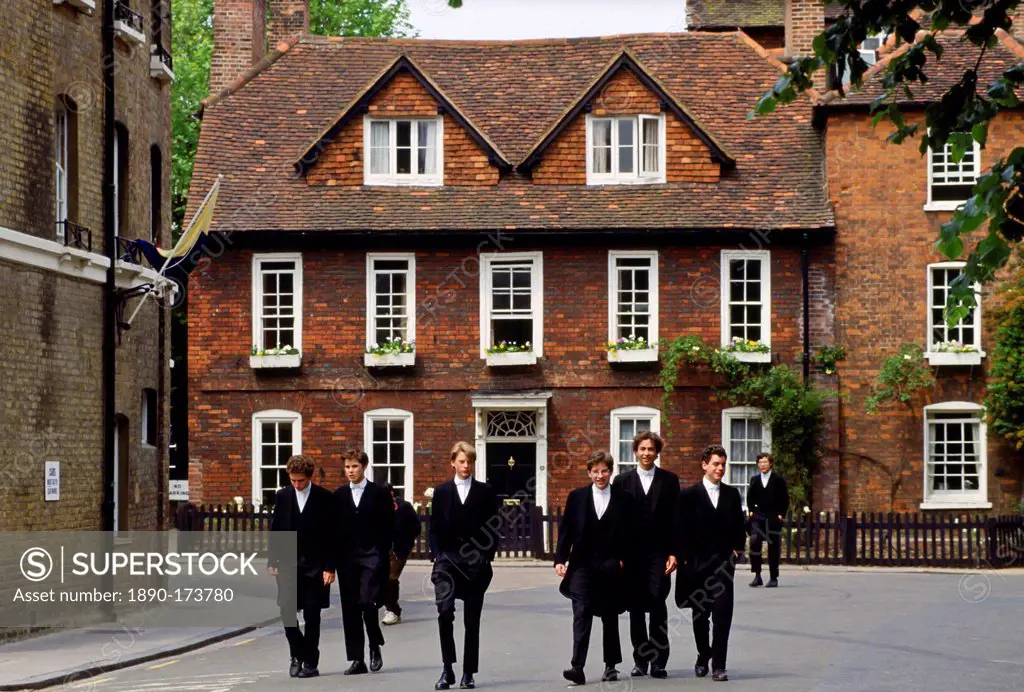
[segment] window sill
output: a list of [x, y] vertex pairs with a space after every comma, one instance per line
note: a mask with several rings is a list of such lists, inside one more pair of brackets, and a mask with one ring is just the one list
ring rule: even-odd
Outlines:
[[927, 212], [944, 211], [955, 211], [965, 204], [967, 200], [961, 201], [943, 201], [929, 202], [924, 205], [923, 210]]
[[537, 363], [537, 356], [536, 352], [532, 351], [528, 352], [499, 353], [491, 354], [486, 354], [486, 364], [491, 367], [534, 365]]
[[930, 352], [925, 355], [930, 365], [937, 366], [964, 366], [979, 365], [985, 354], [984, 352], [976, 351], [974, 352]]
[[296, 354], [292, 355], [279, 355], [249, 356], [250, 367], [254, 369], [287, 368], [298, 368], [301, 364], [301, 354]]
[[626, 178], [620, 179], [588, 178], [587, 183], [588, 186], [621, 185], [644, 185], [665, 184], [667, 180], [663, 177], [657, 178]]
[[54, 5], [67, 4], [76, 9], [91, 14], [96, 8], [95, 0], [54, 0]]
[[409, 353], [386, 354], [378, 354], [364, 353], [364, 365], [367, 367], [412, 367], [415, 363], [415, 352], [407, 352]]
[[607, 356], [608, 362], [613, 363], [644, 362], [658, 362], [658, 348], [650, 348], [648, 349], [625, 349], [607, 350]]
[[128, 23], [121, 21], [114, 21], [114, 28], [115, 36], [121, 39], [127, 43], [135, 43], [141, 45], [146, 42], [145, 35], [132, 28]]
[[921, 502], [918, 509], [925, 510], [953, 510], [974, 509], [983, 510], [992, 509], [992, 502], [977, 500], [960, 500], [938, 501], [932, 501]]
[[755, 363], [770, 363], [772, 355], [771, 352], [748, 352], [730, 351], [728, 353], [740, 362]]
[[443, 187], [443, 180], [427, 178], [404, 179], [382, 178], [364, 178], [364, 185], [370, 187]]

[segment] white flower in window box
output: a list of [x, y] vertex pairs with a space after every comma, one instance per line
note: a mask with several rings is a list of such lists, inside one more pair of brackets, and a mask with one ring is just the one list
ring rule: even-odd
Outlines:
[[627, 337], [620, 337], [616, 341], [607, 343], [607, 358], [610, 363], [642, 362], [657, 362], [658, 358], [657, 342], [649, 342], [642, 337], [631, 335]]
[[985, 353], [979, 351], [974, 344], [965, 344], [960, 341], [944, 341], [932, 344], [930, 349], [926, 356], [930, 365], [978, 365]]
[[739, 337], [733, 337], [730, 343], [723, 346], [722, 352], [728, 353], [737, 360], [742, 362], [757, 363], [767, 363], [771, 362], [771, 350], [770, 345], [758, 340], [750, 340]]
[[286, 345], [269, 349], [259, 349], [254, 344], [250, 357], [250, 367], [254, 369], [281, 368], [298, 368], [301, 364], [301, 352], [296, 348]]
[[528, 341], [521, 345], [515, 342], [502, 341], [486, 350], [486, 362], [488, 366], [510, 366], [533, 365], [537, 363], [537, 357], [532, 344]]
[[370, 346], [364, 356], [364, 366], [369, 367], [407, 367], [415, 365], [415, 343], [405, 341], [400, 336], [379, 344], [375, 343]]

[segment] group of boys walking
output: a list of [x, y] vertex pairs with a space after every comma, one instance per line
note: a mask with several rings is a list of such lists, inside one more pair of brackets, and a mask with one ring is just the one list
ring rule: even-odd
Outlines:
[[[726, 681], [726, 656], [733, 609], [733, 584], [736, 564], [745, 549], [747, 520], [739, 490], [722, 482], [727, 452], [719, 444], [706, 447], [701, 458], [702, 481], [681, 491], [678, 476], [654, 465], [664, 443], [655, 432], [639, 432], [632, 444], [638, 467], [611, 480], [615, 462], [606, 451], [595, 452], [586, 463], [591, 484], [570, 492], [559, 527], [555, 564], [562, 594], [573, 601], [573, 645], [571, 663], [562, 676], [583, 685], [593, 619], [602, 619], [605, 682], [617, 680], [621, 653], [617, 617], [628, 610], [634, 665], [630, 675], [666, 678], [669, 647], [667, 597], [676, 571], [676, 606], [693, 610], [692, 626], [697, 650], [695, 675]], [[277, 493], [271, 530], [297, 532], [297, 565], [285, 564], [272, 539], [268, 569], [277, 576], [282, 617], [291, 655], [290, 675], [297, 678], [318, 676], [320, 610], [328, 607], [330, 584], [339, 581], [348, 668], [346, 676], [381, 670], [384, 640], [378, 620], [378, 606], [386, 605], [385, 623], [397, 621], [398, 578], [420, 530], [413, 508], [364, 477], [368, 461], [364, 452], [349, 452], [343, 461], [349, 483], [333, 493], [311, 483], [315, 464], [306, 456], [291, 457], [287, 468], [291, 484]], [[442, 663], [436, 691], [455, 687], [456, 650], [454, 636], [456, 600], [462, 600], [465, 632], [461, 689], [473, 689], [479, 666], [480, 621], [500, 537], [499, 501], [492, 487], [473, 478], [476, 453], [472, 445], [458, 441], [449, 454], [454, 477], [433, 490], [429, 539]], [[750, 479], [748, 501], [754, 586], [761, 586], [760, 543], [768, 538], [770, 586], [778, 585], [779, 533], [789, 500], [783, 478], [771, 472], [771, 455], [758, 455], [760, 474]], [[288, 603], [292, 592], [306, 622], [303, 634]], [[369, 666], [363, 656], [369, 640]]]

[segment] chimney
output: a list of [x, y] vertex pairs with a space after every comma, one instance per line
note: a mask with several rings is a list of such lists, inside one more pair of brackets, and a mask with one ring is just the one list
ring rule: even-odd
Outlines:
[[269, 5], [268, 30], [268, 46], [273, 50], [280, 42], [305, 33], [309, 33], [309, 0], [267, 0]]
[[1017, 9], [1011, 12], [1011, 16], [1012, 24], [1009, 32], [1019, 41], [1024, 42], [1024, 4], [1020, 5], [1018, 5]]
[[822, 0], [785, 0], [785, 56], [795, 58], [808, 57], [813, 55], [813, 39], [825, 30], [825, 24], [824, 5]]
[[266, 51], [266, 0], [214, 0], [214, 43], [210, 71], [210, 94], [215, 95], [231, 84], [263, 57]]

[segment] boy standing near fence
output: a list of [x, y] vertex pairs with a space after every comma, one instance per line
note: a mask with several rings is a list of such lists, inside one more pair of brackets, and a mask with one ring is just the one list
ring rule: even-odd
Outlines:
[[788, 486], [780, 474], [773, 472], [773, 459], [770, 453], [761, 453], [756, 458], [760, 473], [750, 479], [747, 495], [747, 506], [750, 517], [750, 554], [751, 570], [755, 576], [749, 586], [754, 587], [762, 586], [762, 544], [767, 538], [768, 546], [769, 579], [766, 588], [778, 587], [779, 568], [781, 553], [781, 530], [789, 504]]

